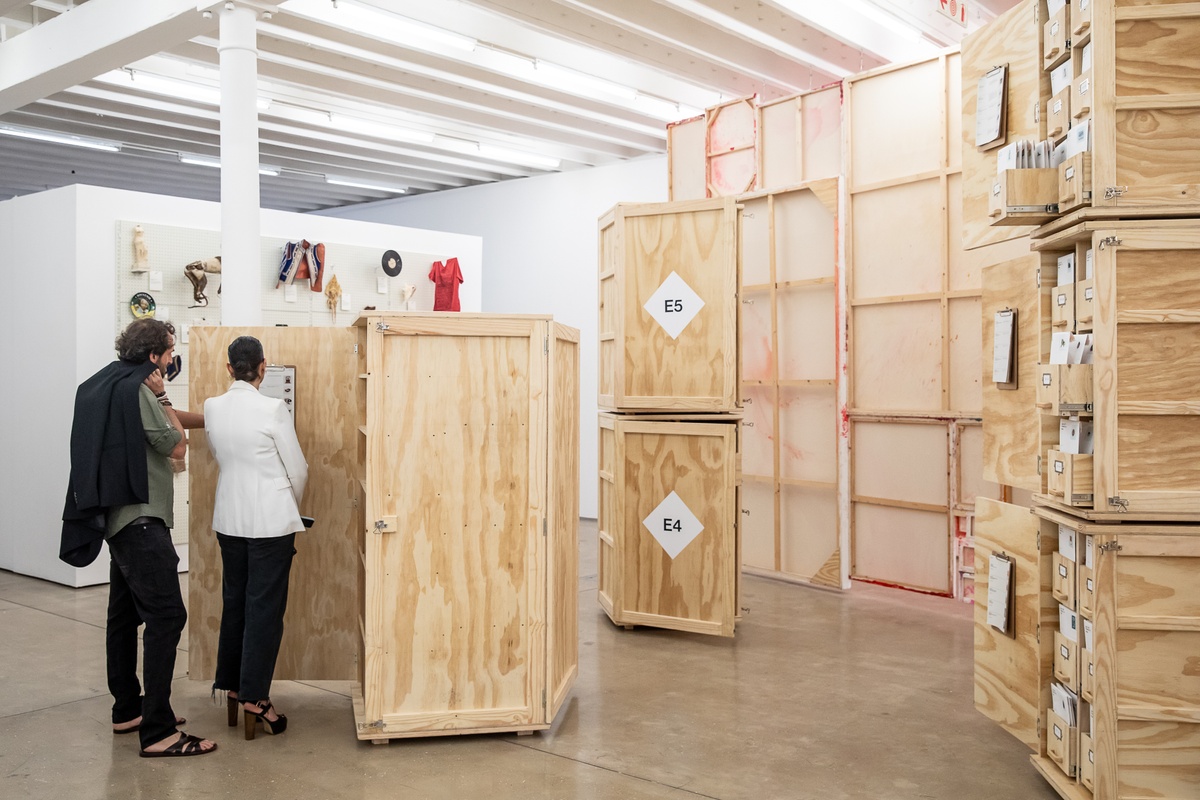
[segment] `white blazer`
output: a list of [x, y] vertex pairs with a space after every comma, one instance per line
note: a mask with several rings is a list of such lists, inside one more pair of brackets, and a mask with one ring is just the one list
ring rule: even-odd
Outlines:
[[251, 383], [236, 380], [225, 394], [206, 400], [204, 406], [205, 431], [208, 447], [218, 462], [219, 470], [213, 517], [213, 530], [226, 535], [251, 538], [277, 537], [304, 530], [299, 510], [307, 479], [307, 463], [300, 448], [290, 414], [283, 400], [263, 396]]

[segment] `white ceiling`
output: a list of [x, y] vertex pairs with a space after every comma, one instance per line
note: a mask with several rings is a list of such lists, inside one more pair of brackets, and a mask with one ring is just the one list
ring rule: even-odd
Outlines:
[[[939, 13], [940, 0], [390, 0], [238, 0], [265, 12], [259, 19], [260, 162], [267, 173], [260, 178], [263, 207], [304, 211], [398, 196], [392, 190], [331, 185], [327, 177], [405, 189], [411, 194], [603, 164], [665, 151], [665, 122], [690, 116], [720, 101], [756, 93], [764, 101], [806, 91], [873, 67], [934, 53], [1015, 4], [1017, 0], [968, 0], [968, 29]], [[112, 152], [0, 134], [0, 199], [80, 183], [219, 200], [218, 169], [180, 162], [181, 156], [219, 157], [217, 16], [223, 4], [203, 0], [0, 0], [0, 129], [96, 138], [118, 149]]]

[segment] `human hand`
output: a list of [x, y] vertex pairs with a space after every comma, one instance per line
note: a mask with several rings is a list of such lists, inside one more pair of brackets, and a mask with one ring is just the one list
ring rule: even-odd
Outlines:
[[156, 369], [144, 380], [144, 383], [157, 397], [165, 392], [165, 386], [163, 377], [160, 370]]

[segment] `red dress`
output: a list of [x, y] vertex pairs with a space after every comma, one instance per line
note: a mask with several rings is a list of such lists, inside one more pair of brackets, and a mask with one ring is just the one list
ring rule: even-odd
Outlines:
[[457, 258], [453, 257], [446, 260], [445, 264], [438, 262], [433, 263], [428, 277], [435, 285], [434, 311], [461, 311], [458, 293], [459, 284], [463, 283], [463, 278]]

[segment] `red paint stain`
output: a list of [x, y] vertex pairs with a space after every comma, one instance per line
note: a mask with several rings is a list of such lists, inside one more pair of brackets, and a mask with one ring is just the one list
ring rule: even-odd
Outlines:
[[950, 593], [915, 588], [880, 580], [852, 577], [852, 580], [875, 585], [916, 593], [933, 596], [951, 598], [954, 596]]
[[841, 419], [840, 436], [843, 438], [849, 438], [850, 420], [849, 411], [847, 406], [843, 406], [841, 409]]

